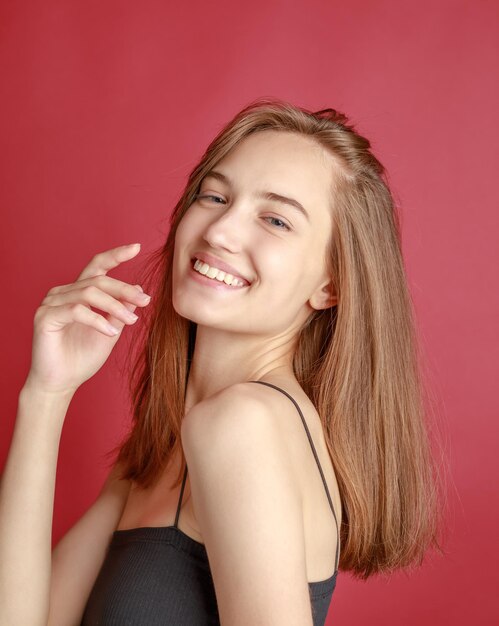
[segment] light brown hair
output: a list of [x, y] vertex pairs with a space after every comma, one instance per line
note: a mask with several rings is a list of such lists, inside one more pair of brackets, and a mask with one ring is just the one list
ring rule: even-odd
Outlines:
[[334, 157], [336, 165], [332, 202], [333, 229], [324, 260], [333, 279], [339, 302], [334, 307], [313, 312], [300, 330], [293, 365], [296, 378], [317, 409], [341, 493], [342, 509], [340, 568], [360, 578], [421, 563], [429, 547], [441, 548], [437, 539], [441, 510], [438, 475], [426, 421], [428, 410], [415, 318], [402, 257], [399, 218], [383, 165], [370, 151], [370, 142], [356, 131], [345, 115], [330, 108], [315, 113], [278, 99], [258, 99], [241, 110], [215, 137], [192, 172], [170, 218], [170, 230], [165, 244], [150, 256], [150, 269], [138, 281], [153, 298], [150, 308], [142, 309], [144, 340], [133, 340], [134, 355], [129, 380], [133, 411], [132, 429], [114, 451], [123, 469], [122, 477], [136, 481], [142, 487], [153, 485], [174, 453], [179, 453], [182, 462], [173, 488], [179, 485], [186, 465], [179, 438], [189, 367], [195, 340], [196, 324], [178, 315], [172, 305], [172, 265], [175, 234], [180, 221], [193, 201], [204, 175], [248, 135], [270, 129], [311, 137]]

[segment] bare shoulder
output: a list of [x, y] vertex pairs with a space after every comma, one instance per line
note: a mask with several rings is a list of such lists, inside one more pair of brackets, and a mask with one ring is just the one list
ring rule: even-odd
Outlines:
[[205, 448], [207, 441], [212, 441], [215, 437], [219, 442], [222, 436], [225, 444], [229, 444], [233, 438], [254, 436], [260, 445], [265, 444], [271, 446], [275, 454], [281, 452], [286, 455], [288, 448], [285, 444], [284, 430], [296, 414], [296, 409], [284, 395], [265, 385], [248, 382], [241, 382], [229, 386], [197, 404], [187, 413], [182, 422], [182, 441], [188, 445], [198, 438]]
[[248, 383], [238, 383], [195, 405], [184, 418], [182, 425], [182, 441], [189, 471], [194, 510], [209, 558], [222, 623], [254, 624], [263, 623], [272, 614], [280, 617], [274, 624], [312, 624], [311, 617], [301, 496], [272, 404], [258, 388], [265, 386]]
[[[226, 387], [213, 395], [192, 407], [186, 416], [196, 416], [200, 419], [209, 414], [215, 420], [217, 415], [226, 416], [221, 419], [230, 419], [230, 410], [235, 410], [234, 419], [246, 409], [252, 413], [260, 409], [263, 415], [270, 416], [278, 408], [285, 406], [292, 406], [282, 393], [276, 391], [265, 384], [256, 384], [252, 382], [240, 382]], [[297, 384], [291, 394], [301, 393], [299, 397], [308, 399]], [[290, 384], [286, 385], [291, 388]]]
[[278, 448], [281, 435], [276, 418], [276, 410], [275, 399], [269, 397], [268, 388], [248, 382], [243, 382], [231, 385], [197, 404], [187, 413], [182, 422], [182, 442], [188, 445], [195, 444], [198, 439], [205, 449], [207, 442], [228, 444], [240, 437], [246, 437], [257, 436], [260, 443], [265, 442]]
[[304, 481], [297, 470], [296, 459], [302, 454], [309, 456], [308, 441], [304, 437], [303, 424], [291, 399], [295, 399], [305, 414], [304, 420], [309, 424], [314, 441], [322, 438], [320, 420], [311, 402], [299, 385], [290, 381], [279, 381], [279, 388], [287, 392], [289, 397], [266, 384], [256, 384], [252, 382], [243, 382], [230, 385], [191, 408], [182, 421], [182, 439], [186, 456], [190, 453], [186, 448], [196, 447], [196, 454], [204, 454], [206, 449], [215, 445], [230, 446], [240, 439], [248, 444], [241, 449], [250, 453], [252, 439], [262, 450], [264, 445], [268, 452], [281, 457], [280, 461], [287, 464], [299, 485]]

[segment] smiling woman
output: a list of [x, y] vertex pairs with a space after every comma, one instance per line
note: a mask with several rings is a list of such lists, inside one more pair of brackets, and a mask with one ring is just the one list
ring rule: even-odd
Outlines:
[[[185, 528], [208, 550], [203, 559], [215, 584], [209, 593], [218, 606], [216, 616], [201, 615], [190, 623], [255, 624], [323, 624], [336, 581], [337, 567], [363, 578], [420, 563], [428, 547], [440, 548], [437, 538], [439, 523], [438, 481], [425, 426], [425, 385], [418, 368], [418, 344], [402, 256], [398, 218], [382, 164], [371, 152], [369, 141], [357, 133], [344, 115], [330, 108], [314, 113], [283, 101], [262, 99], [240, 111], [211, 143], [192, 173], [171, 217], [171, 229], [165, 246], [152, 259], [149, 290], [158, 293], [147, 337], [148, 354], [157, 354], [153, 362], [144, 354], [141, 377], [136, 380], [134, 425], [117, 458], [126, 468], [123, 475], [145, 490], [167, 479], [172, 495], [189, 486], [189, 507], [183, 505]], [[297, 424], [288, 400], [304, 408], [303, 424]], [[246, 282], [242, 288], [225, 287], [226, 276], [238, 276]], [[193, 595], [203, 579], [189, 571], [196, 581], [181, 593]], [[137, 515], [125, 513], [122, 524], [137, 524]], [[247, 431], [248, 420], [255, 425], [266, 414], [259, 431]], [[264, 464], [264, 440], [274, 460]], [[275, 615], [275, 597], [287, 598], [284, 604]], [[142, 500], [130, 499], [126, 505], [132, 513]], [[303, 522], [301, 534], [290, 535], [299, 519]], [[309, 615], [303, 593], [309, 581]], [[288, 598], [282, 592], [285, 579], [291, 594]], [[141, 526], [159, 518], [146, 515]], [[253, 486], [244, 473], [260, 480]], [[201, 275], [191, 267], [196, 257]], [[333, 556], [342, 545], [337, 564]], [[171, 519], [165, 511], [161, 524]], [[295, 495], [302, 504], [294, 509]]]
[[215, 267], [196, 259], [193, 266], [194, 273], [193, 278], [201, 282], [201, 284], [213, 284], [209, 285], [215, 287], [219, 286], [225, 288], [238, 288], [245, 287], [248, 283], [237, 277], [233, 273], [225, 272], [222, 269]]
[[[323, 259], [332, 227], [332, 215], [330, 197], [336, 167], [331, 156], [313, 140], [290, 132], [267, 131], [250, 134], [242, 140], [201, 179], [192, 201], [176, 229], [173, 261], [172, 299], [176, 312], [197, 324], [196, 346], [204, 346], [209, 340], [212, 362], [218, 349], [212, 342], [223, 338], [213, 327], [230, 333], [230, 344], [236, 359], [247, 358], [247, 331], [261, 336], [254, 348], [264, 340], [266, 347], [275, 346], [273, 367], [284, 365], [291, 373], [291, 355], [289, 346], [295, 341], [300, 329], [314, 311], [328, 308], [334, 304], [333, 280]], [[212, 298], [218, 291], [201, 289], [189, 279], [190, 261], [193, 254], [201, 258], [201, 251], [206, 255], [204, 259], [209, 265], [247, 279], [248, 287], [237, 292], [225, 290], [221, 298]], [[226, 356], [226, 369], [235, 371]], [[219, 373], [226, 381], [228, 372], [224, 370]], [[281, 219], [289, 227], [285, 229], [280, 224]], [[227, 347], [221, 343], [220, 348], [226, 353]], [[193, 394], [194, 402], [201, 396]], [[215, 196], [217, 201], [205, 198]]]
[[[142, 283], [154, 297], [143, 313], [142, 333], [131, 342], [130, 384], [134, 423], [117, 449], [108, 481], [96, 503], [55, 548], [54, 554], [36, 591], [44, 600], [35, 620], [28, 614], [16, 585], [1, 586], [0, 606], [9, 604], [9, 623], [51, 624], [181, 626], [324, 626], [340, 569], [362, 578], [419, 564], [429, 547], [440, 548], [437, 539], [441, 507], [434, 463], [425, 424], [425, 384], [419, 370], [418, 342], [401, 249], [399, 222], [383, 166], [344, 115], [330, 108], [314, 112], [281, 101], [263, 99], [250, 104], [235, 116], [208, 146], [171, 215], [171, 227], [165, 244], [150, 257], [150, 267]], [[115, 304], [106, 270], [117, 265], [120, 252], [99, 254], [81, 276], [81, 288], [50, 292], [40, 316], [57, 313], [61, 297], [84, 328], [88, 307], [70, 302], [71, 294], [82, 292], [87, 300], [109, 299], [102, 306]], [[68, 354], [59, 358], [61, 376], [71, 376], [102, 353], [109, 354], [109, 330], [99, 329], [79, 345], [73, 336]], [[23, 540], [13, 523], [3, 526], [2, 560], [14, 569]], [[66, 395], [54, 406], [53, 395], [28, 393], [21, 412], [48, 409], [64, 414]], [[54, 475], [58, 434], [43, 435]], [[18, 437], [28, 451], [33, 424], [23, 418]], [[13, 460], [4, 492], [15, 494], [16, 465]], [[82, 559], [78, 581], [72, 574], [74, 553]], [[132, 303], [138, 296], [135, 289], [121, 296]], [[46, 378], [53, 376], [54, 360], [49, 360]], [[50, 589], [50, 615], [47, 623], [45, 609]], [[20, 500], [19, 517], [28, 509]]]

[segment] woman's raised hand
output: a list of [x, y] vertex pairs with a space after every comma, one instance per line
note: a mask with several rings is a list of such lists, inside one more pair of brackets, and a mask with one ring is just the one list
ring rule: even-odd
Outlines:
[[[118, 339], [125, 324], [133, 324], [135, 320], [130, 316], [137, 306], [146, 306], [150, 300], [139, 286], [131, 285], [105, 275], [112, 269], [136, 256], [140, 249], [140, 243], [115, 248], [96, 254], [82, 272], [76, 282], [51, 288], [35, 313], [31, 366], [24, 386], [54, 393], [74, 393], [78, 387], [96, 373], [106, 361]], [[104, 311], [105, 315], [93, 311], [91, 307]], [[113, 332], [113, 325], [118, 331]]]

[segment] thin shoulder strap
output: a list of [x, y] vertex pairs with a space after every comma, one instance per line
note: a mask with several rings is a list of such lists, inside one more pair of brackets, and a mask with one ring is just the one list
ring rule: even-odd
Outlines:
[[180, 494], [178, 502], [174, 526], [177, 527], [179, 518], [181, 505], [187, 476], [187, 469], [188, 471], [187, 464], [184, 473]]
[[325, 489], [334, 518], [337, 530], [336, 554], [335, 559], [335, 573], [337, 570], [338, 564], [339, 542], [339, 532], [337, 519], [331, 497], [316, 450], [309, 430], [302, 412], [298, 404], [290, 394], [283, 389], [271, 383], [260, 381], [247, 381], [251, 382], [263, 384], [274, 388], [280, 391], [288, 397], [293, 402], [299, 413], [311, 446]]

